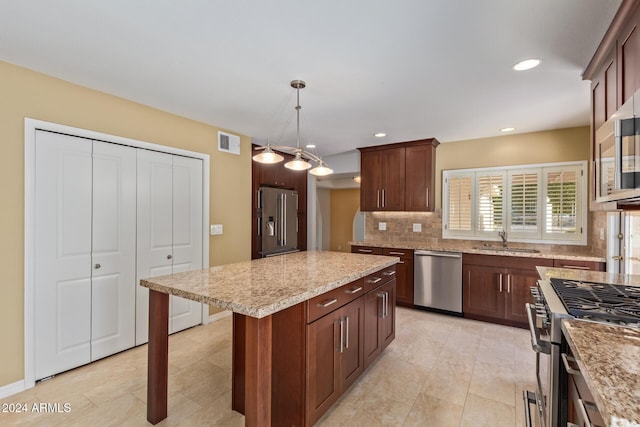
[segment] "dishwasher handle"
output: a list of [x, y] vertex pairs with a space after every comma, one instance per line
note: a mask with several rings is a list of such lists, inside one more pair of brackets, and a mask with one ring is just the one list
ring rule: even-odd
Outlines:
[[416, 256], [432, 256], [441, 257], [452, 258], [456, 258], [458, 259], [462, 257], [461, 253], [452, 252], [448, 252], [428, 251], [421, 250], [419, 251], [415, 251], [414, 254]]

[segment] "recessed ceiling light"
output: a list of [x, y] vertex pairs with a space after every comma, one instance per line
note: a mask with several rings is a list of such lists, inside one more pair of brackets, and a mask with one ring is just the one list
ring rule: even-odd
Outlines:
[[314, 144], [308, 144], [307, 143], [306, 148], [316, 148], [316, 145]]
[[515, 128], [513, 127], [504, 127], [506, 128], [502, 128], [501, 127], [500, 132], [511, 132], [515, 130]]
[[385, 137], [387, 134], [383, 132], [378, 132], [374, 134], [375, 137], [380, 138]]
[[513, 66], [513, 69], [518, 71], [522, 71], [531, 69], [537, 66], [541, 63], [541, 60], [537, 59], [528, 59], [519, 62]]

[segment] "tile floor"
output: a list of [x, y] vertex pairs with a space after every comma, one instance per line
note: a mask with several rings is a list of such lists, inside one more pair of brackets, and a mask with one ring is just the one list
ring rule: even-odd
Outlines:
[[[319, 422], [318, 426], [492, 426], [524, 426], [524, 413], [522, 399], [522, 388], [533, 389], [535, 364], [534, 354], [530, 347], [528, 331], [421, 311], [398, 308], [396, 338], [376, 362]], [[10, 405], [27, 405], [28, 413], [0, 413], [0, 425], [129, 426], [146, 426], [146, 346], [141, 346], [59, 375], [19, 394], [0, 400], [0, 410], [8, 410]], [[244, 417], [230, 409], [231, 369], [231, 317], [170, 336], [169, 377], [169, 417], [158, 426], [244, 426]], [[60, 412], [47, 413], [32, 412], [33, 403], [59, 403]]]

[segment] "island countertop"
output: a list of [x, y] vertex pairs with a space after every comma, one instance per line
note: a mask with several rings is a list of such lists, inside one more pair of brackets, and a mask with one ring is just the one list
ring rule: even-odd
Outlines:
[[640, 330], [631, 328], [578, 320], [562, 320], [562, 330], [574, 354], [583, 377], [607, 426], [616, 427], [623, 427], [640, 426], [640, 365]]
[[364, 255], [339, 252], [317, 251], [305, 251], [294, 253], [213, 267], [206, 269], [144, 279], [140, 281], [140, 285], [159, 292], [177, 296], [212, 305], [255, 318], [262, 318], [390, 266], [400, 261], [398, 257]]

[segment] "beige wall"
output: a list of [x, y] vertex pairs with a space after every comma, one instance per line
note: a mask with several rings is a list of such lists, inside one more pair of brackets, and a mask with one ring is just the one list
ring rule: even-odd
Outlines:
[[341, 189], [330, 191], [331, 218], [330, 223], [330, 250], [335, 251], [350, 252], [350, 246], [348, 242], [353, 240], [353, 223], [354, 217], [359, 208], [360, 202], [360, 189]]
[[543, 163], [569, 161], [589, 160], [590, 141], [589, 136], [589, 127], [572, 128], [501, 136], [497, 137], [449, 142], [441, 144], [436, 148], [436, 207], [441, 208], [441, 179], [443, 170]]
[[0, 387], [21, 380], [24, 373], [24, 341], [23, 337], [24, 253], [24, 117], [31, 118], [208, 154], [211, 156], [210, 195], [210, 222], [224, 224], [224, 235], [210, 237], [210, 264], [215, 265], [250, 259], [250, 214], [251, 175], [250, 138], [242, 136], [241, 141], [241, 156], [217, 152], [217, 128], [160, 111], [152, 108], [5, 63], [0, 61], [0, 142], [2, 149], [0, 160], [0, 179], [3, 204], [0, 225], [2, 240], [0, 255], [2, 271], [2, 296], [0, 300]]

